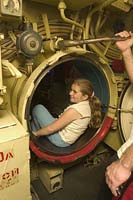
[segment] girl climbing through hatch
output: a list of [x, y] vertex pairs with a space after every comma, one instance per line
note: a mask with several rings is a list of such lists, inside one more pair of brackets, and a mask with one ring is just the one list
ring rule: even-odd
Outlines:
[[71, 89], [69, 93], [70, 97], [70, 103], [71, 103], [58, 118], [54, 118], [47, 109], [44, 105], [40, 104], [37, 105], [33, 108], [32, 113], [32, 122], [31, 120], [32, 133], [35, 137], [46, 136], [50, 141], [50, 142], [59, 147], [65, 147], [69, 146], [75, 142], [85, 131], [88, 127], [93, 128], [97, 128], [100, 126], [101, 122], [101, 103], [99, 99], [95, 96], [92, 84], [89, 80], [85, 79], [75, 79], [71, 85]]

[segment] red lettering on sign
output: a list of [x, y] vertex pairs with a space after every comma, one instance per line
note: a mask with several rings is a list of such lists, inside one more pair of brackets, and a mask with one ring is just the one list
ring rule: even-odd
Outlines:
[[19, 174], [19, 168], [15, 168], [15, 169], [11, 171], [13, 177], [14, 176], [15, 176]]
[[7, 172], [2, 175], [2, 179], [9, 179], [10, 175], [10, 174], [11, 173]]
[[0, 161], [1, 163], [4, 159], [4, 153], [2, 152], [0, 152]]
[[8, 179], [9, 180], [14, 177], [18, 175], [19, 173], [19, 168], [15, 168], [9, 172], [7, 172], [2, 175], [2, 179], [5, 179], [3, 180]]
[[8, 152], [5, 156], [5, 160], [8, 160], [9, 158], [13, 158], [13, 154], [10, 152]]
[[8, 153], [0, 152], [0, 162], [2, 162], [14, 157], [12, 152], [6, 152]]

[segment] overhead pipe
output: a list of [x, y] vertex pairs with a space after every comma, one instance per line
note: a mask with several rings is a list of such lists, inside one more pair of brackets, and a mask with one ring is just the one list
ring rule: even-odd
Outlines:
[[88, 14], [85, 27], [85, 35], [88, 39], [89, 38], [89, 34], [88, 36], [90, 26], [91, 18], [93, 14], [97, 11], [101, 10], [111, 4], [117, 0], [106, 0], [106, 1], [96, 7], [95, 6], [93, 10], [92, 8], [92, 11], [88, 13]]
[[85, 34], [85, 30], [84, 26], [79, 23], [76, 22], [66, 17], [65, 14], [66, 5], [64, 1], [65, 0], [60, 0], [58, 7], [58, 8], [60, 12], [61, 18], [66, 22], [76, 26], [82, 29], [83, 33], [83, 39], [87, 38], [86, 37]]
[[60, 0], [58, 7], [58, 8], [60, 11], [61, 16], [64, 21], [71, 24], [75, 25], [81, 28], [81, 29], [85, 29], [84, 28], [81, 24], [74, 21], [66, 17], [65, 14], [66, 5], [64, 1], [62, 0]]
[[[86, 38], [87, 38], [91, 37], [89, 35], [90, 25], [92, 17], [93, 14], [98, 11], [101, 10], [111, 4], [117, 0], [105, 0], [107, 1], [103, 1], [103, 3], [98, 5], [96, 8], [95, 6], [93, 10], [92, 8], [92, 11], [89, 12], [86, 20], [85, 29], [85, 34]], [[102, 53], [101, 50], [96, 47], [97, 46], [93, 44], [89, 44], [89, 47], [101, 57], [102, 61], [103, 62], [107, 63], [108, 61], [108, 59], [103, 55], [103, 51]]]
[[[101, 10], [97, 20], [95, 28], [95, 34], [96, 36], [99, 32], [101, 28], [104, 24], [107, 18], [104, 14], [104, 13], [103, 9], [102, 12]], [[104, 16], [103, 17], [103, 15], [104, 15]]]

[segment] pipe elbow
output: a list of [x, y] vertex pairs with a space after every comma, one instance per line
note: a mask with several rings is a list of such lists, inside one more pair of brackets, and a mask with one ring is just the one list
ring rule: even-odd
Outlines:
[[66, 9], [66, 5], [64, 1], [62, 0], [61, 0], [58, 5], [58, 9], [61, 10], [65, 10]]

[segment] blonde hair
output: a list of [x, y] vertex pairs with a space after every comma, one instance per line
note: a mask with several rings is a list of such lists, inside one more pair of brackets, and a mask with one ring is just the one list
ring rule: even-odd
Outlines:
[[84, 95], [88, 95], [88, 98], [91, 110], [91, 117], [89, 125], [90, 128], [99, 128], [101, 124], [101, 103], [98, 97], [95, 96], [93, 86], [91, 82], [89, 80], [85, 79], [77, 79], [73, 81], [73, 84], [77, 84], [80, 88], [80, 92]]

